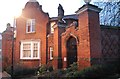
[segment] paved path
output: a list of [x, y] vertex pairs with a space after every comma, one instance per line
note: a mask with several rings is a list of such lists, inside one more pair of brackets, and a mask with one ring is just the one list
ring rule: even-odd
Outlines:
[[4, 72], [0, 72], [0, 79], [3, 78], [10, 77], [12, 76], [7, 73], [8, 72], [2, 71]]

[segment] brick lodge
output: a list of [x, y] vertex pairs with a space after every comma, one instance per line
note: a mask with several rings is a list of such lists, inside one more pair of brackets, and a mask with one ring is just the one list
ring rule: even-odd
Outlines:
[[[79, 8], [75, 13], [76, 14], [68, 15], [64, 15], [64, 11], [63, 7], [59, 4], [58, 9], [58, 16], [56, 17], [49, 17], [49, 14], [44, 12], [41, 5], [36, 1], [35, 2], [31, 2], [31, 0], [29, 0], [26, 4], [24, 8], [20, 17], [16, 18], [16, 28], [11, 27], [10, 24], [7, 24], [7, 28], [6, 29], [2, 34], [2, 43], [3, 63], [3, 67], [11, 66], [12, 59], [12, 49], [14, 49], [13, 57], [14, 61], [14, 65], [19, 64], [24, 67], [35, 68], [33, 67], [38, 67], [44, 64], [50, 63], [56, 69], [69, 67], [73, 62], [77, 62], [79, 69], [85, 68], [95, 64], [99, 64], [104, 60], [102, 59], [107, 60], [106, 58], [112, 58], [112, 60], [118, 60], [120, 56], [119, 51], [120, 51], [119, 47], [120, 43], [119, 41], [120, 29], [119, 27], [114, 28], [105, 26], [100, 26], [99, 17], [99, 13], [101, 9], [94, 5], [90, 4], [86, 4]], [[14, 34], [14, 41], [11, 40]], [[13, 43], [11, 42], [14, 42], [14, 46]], [[12, 31], [15, 30], [15, 32]]]

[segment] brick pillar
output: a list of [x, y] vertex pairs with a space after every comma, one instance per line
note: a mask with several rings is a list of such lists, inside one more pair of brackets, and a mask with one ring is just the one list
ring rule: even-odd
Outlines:
[[59, 25], [55, 27], [54, 30], [54, 40], [53, 38], [54, 42], [54, 48], [53, 61], [53, 65], [55, 69], [58, 69], [62, 67], [62, 63], [61, 52], [61, 34], [64, 30], [64, 28], [59, 26]]
[[79, 37], [80, 43], [78, 49], [79, 47], [78, 54], [78, 62], [80, 67], [82, 68], [91, 66], [91, 65], [99, 63], [99, 59], [101, 58], [101, 33], [100, 28], [99, 17], [99, 13], [101, 10], [101, 9], [94, 5], [88, 4], [83, 5], [81, 8], [78, 9], [80, 10], [76, 11], [77, 16], [78, 14], [79, 33], [80, 33]]
[[3, 58], [2, 63], [3, 69], [7, 67], [11, 66], [12, 60], [12, 42], [13, 32], [13, 28], [9, 25], [11, 24], [7, 24], [7, 28], [2, 34], [2, 60]]

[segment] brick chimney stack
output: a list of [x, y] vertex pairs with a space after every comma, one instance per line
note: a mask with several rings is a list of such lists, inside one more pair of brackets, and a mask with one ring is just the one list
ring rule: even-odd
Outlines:
[[7, 26], [6, 30], [2, 33], [2, 59], [3, 57], [2, 65], [3, 69], [7, 67], [7, 66], [11, 66], [12, 59], [11, 61], [12, 53], [12, 44], [13, 30], [13, 26], [12, 28], [9, 22], [7, 25]]

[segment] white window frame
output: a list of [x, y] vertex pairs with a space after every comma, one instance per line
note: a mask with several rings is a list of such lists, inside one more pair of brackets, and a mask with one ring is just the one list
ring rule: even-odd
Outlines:
[[53, 58], [53, 47], [50, 47], [50, 60], [54, 59]]
[[54, 33], [54, 28], [55, 22], [51, 22], [50, 25], [50, 32], [53, 33]]
[[[35, 19], [27, 19], [26, 26], [26, 33], [34, 33], [35, 31], [35, 26], [36, 22]], [[28, 31], [29, 21], [30, 23], [30, 31]]]
[[[21, 41], [20, 50], [20, 59], [40, 59], [40, 41]], [[31, 57], [23, 57], [23, 44], [31, 44], [31, 51], [30, 49], [31, 53]], [[39, 44], [38, 45], [38, 57], [33, 57], [33, 52], [34, 48], [33, 50], [34, 44], [35, 43]]]

